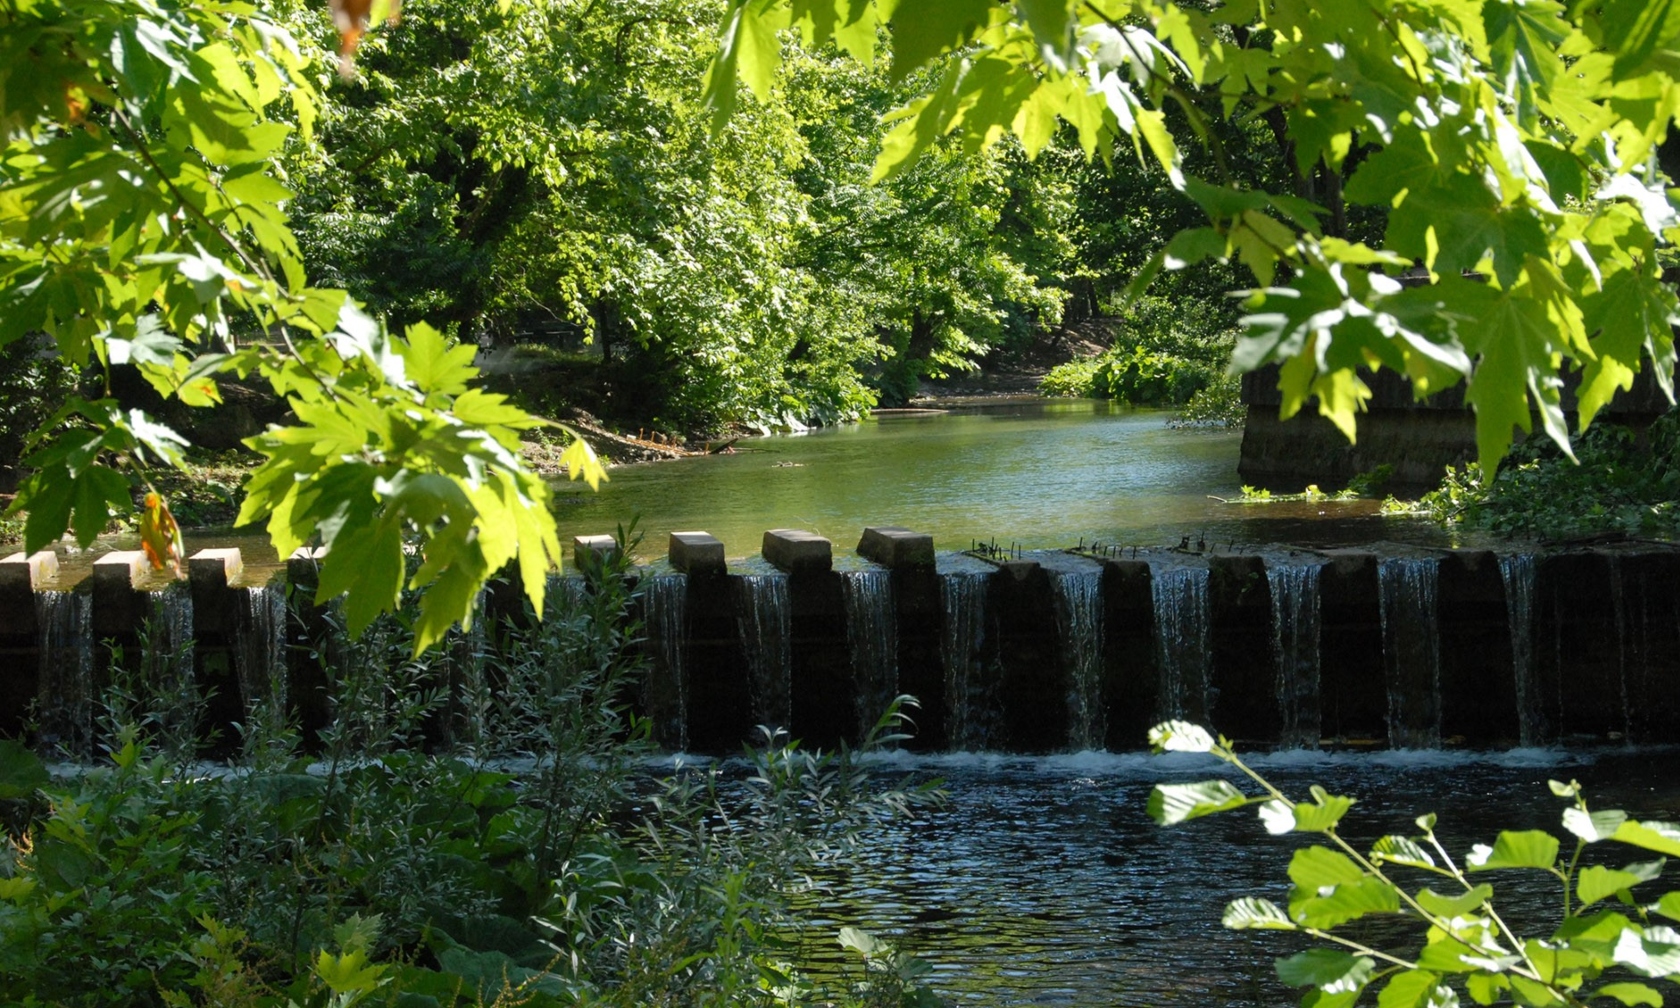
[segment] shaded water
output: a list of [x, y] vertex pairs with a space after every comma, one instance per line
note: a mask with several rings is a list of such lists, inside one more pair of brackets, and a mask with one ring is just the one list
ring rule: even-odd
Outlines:
[[1439, 559], [1391, 557], [1382, 559], [1378, 566], [1378, 585], [1389, 702], [1389, 745], [1394, 748], [1431, 749], [1439, 747], [1441, 731], [1440, 669], [1440, 641], [1437, 609], [1438, 599]]
[[[1153, 827], [1143, 809], [1152, 784], [1217, 776], [1218, 764], [1203, 756], [1148, 757], [1083, 754], [1045, 758], [963, 756], [899, 761], [907, 768], [945, 778], [951, 804], [875, 834], [860, 854], [860, 868], [830, 880], [831, 892], [812, 896], [801, 951], [837, 973], [852, 966], [834, 941], [834, 929], [850, 924], [892, 939], [933, 964], [933, 989], [958, 1005], [1158, 1006], [1162, 1008], [1276, 1008], [1298, 1002], [1300, 992], [1279, 984], [1272, 960], [1312, 946], [1306, 937], [1224, 929], [1218, 923], [1226, 902], [1243, 895], [1286, 898], [1288, 858], [1304, 839], [1267, 835], [1252, 813], [1229, 813], [1168, 829]], [[1361, 756], [1297, 753], [1258, 757], [1254, 762], [1288, 793], [1300, 795], [1312, 782], [1360, 799], [1346, 821], [1345, 834], [1362, 849], [1384, 833], [1415, 833], [1411, 819], [1426, 810], [1441, 813], [1440, 834], [1455, 857], [1506, 829], [1542, 828], [1560, 836], [1561, 803], [1547, 790], [1546, 779], [1579, 777], [1594, 808], [1624, 808], [1642, 818], [1680, 818], [1680, 752], [1624, 750], [1595, 756], [1547, 750], [1520, 750], [1495, 756], [1401, 753]], [[1558, 892], [1538, 873], [1500, 873], [1494, 881], [1501, 911], [1513, 925], [1532, 933], [1554, 921]], [[1416, 947], [1417, 931], [1399, 927], [1395, 947]]]
[[1517, 701], [1520, 743], [1525, 746], [1540, 745], [1553, 741], [1551, 728], [1545, 723], [1543, 703], [1534, 665], [1535, 635], [1533, 625], [1533, 614], [1537, 574], [1536, 558], [1531, 554], [1506, 554], [1498, 558], [1505, 597]]

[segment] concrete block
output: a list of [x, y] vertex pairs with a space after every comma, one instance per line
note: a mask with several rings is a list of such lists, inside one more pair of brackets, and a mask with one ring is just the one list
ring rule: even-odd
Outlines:
[[1041, 568], [1041, 564], [1034, 560], [1013, 560], [1000, 563], [1000, 569], [1007, 573], [1017, 582], [1022, 582], [1028, 579]]
[[95, 586], [119, 586], [139, 590], [149, 566], [143, 551], [114, 551], [97, 558], [92, 567], [91, 577]]
[[243, 573], [243, 563], [241, 551], [237, 548], [202, 549], [188, 558], [187, 567], [188, 576], [195, 586], [202, 584], [208, 587], [226, 587], [232, 582], [238, 580]]
[[573, 543], [572, 558], [574, 566], [580, 569], [590, 565], [604, 563], [616, 557], [620, 551], [617, 540], [611, 535], [574, 536]]
[[807, 531], [788, 529], [767, 530], [763, 536], [762, 551], [765, 560], [787, 572], [827, 571], [832, 569], [832, 544], [830, 540]]
[[896, 526], [871, 526], [865, 528], [856, 550], [859, 555], [890, 568], [913, 567], [932, 567], [935, 563], [933, 539], [931, 535]]
[[727, 571], [724, 544], [717, 538], [703, 531], [671, 532], [668, 553], [669, 562], [678, 570], [693, 574], [721, 574]]
[[46, 583], [58, 576], [58, 556], [50, 551], [40, 551], [33, 554], [15, 553], [0, 560], [0, 591], [8, 592], [19, 591], [26, 592], [43, 590]]

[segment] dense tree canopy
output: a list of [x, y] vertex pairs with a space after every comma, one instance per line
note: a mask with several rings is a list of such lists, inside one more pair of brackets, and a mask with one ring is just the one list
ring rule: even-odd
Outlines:
[[[1178, 231], [1145, 268], [1139, 282], [1212, 259], [1242, 262], [1257, 281], [1234, 364], [1244, 370], [1279, 361], [1286, 415], [1310, 401], [1352, 437], [1355, 414], [1370, 394], [1356, 369], [1381, 365], [1406, 373], [1421, 396], [1462, 380], [1476, 410], [1481, 458], [1491, 466], [1536, 413], [1547, 434], [1568, 450], [1562, 395], [1565, 368], [1581, 371], [1580, 420], [1583, 425], [1647, 362], [1672, 396], [1674, 293], [1662, 282], [1659, 253], [1677, 222], [1655, 154], [1680, 103], [1680, 17], [1665, 0], [1371, 0], [1330, 4], [1244, 0], [1204, 4], [1127, 0], [865, 0], [733, 0], [707, 94], [720, 124], [735, 110], [737, 75], [763, 100], [776, 86], [785, 28], [797, 25], [807, 46], [833, 42], [867, 63], [875, 57], [878, 27], [890, 35], [891, 77], [902, 80], [937, 61], [942, 69], [892, 118], [875, 175], [894, 178], [929, 150], [950, 141], [978, 150], [1012, 133], [1030, 155], [1051, 143], [1059, 121], [1071, 124], [1088, 156], [1112, 157], [1123, 140], [1203, 210], [1206, 224]], [[1292, 157], [1290, 190], [1260, 188], [1239, 176], [1224, 143], [1232, 126], [1270, 120]], [[1368, 242], [1346, 238], [1342, 201], [1386, 211], [1386, 226]], [[1390, 277], [1414, 266], [1428, 271], [1428, 285], [1403, 287]], [[1185, 151], [1191, 138], [1209, 153], [1199, 175], [1190, 170]]]

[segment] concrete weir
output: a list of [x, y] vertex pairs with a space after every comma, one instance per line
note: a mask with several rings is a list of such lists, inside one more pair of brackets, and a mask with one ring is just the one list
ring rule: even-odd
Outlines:
[[[629, 568], [650, 671], [634, 701], [667, 748], [730, 754], [768, 728], [823, 747], [859, 742], [894, 695], [915, 695], [913, 749], [1035, 752], [1140, 749], [1147, 726], [1164, 716], [1199, 720], [1250, 746], [1414, 748], [1680, 742], [1680, 547], [1629, 543], [1539, 551], [1427, 550], [1392, 543], [1326, 551], [1278, 546], [1227, 552], [1161, 549], [1010, 552], [1009, 559], [934, 550], [932, 538], [898, 526], [868, 527], [853, 550], [837, 553], [831, 539], [793, 528], [765, 532], [761, 559], [730, 564], [724, 543], [703, 531], [673, 532], [664, 563]], [[72, 750], [92, 744], [92, 711], [115, 649], [167, 646], [212, 698], [206, 717], [230, 741], [232, 725], [284, 714], [311, 736], [332, 717], [317, 645], [330, 610], [312, 603], [318, 553], [305, 548], [289, 559], [285, 581], [247, 586], [238, 550], [203, 550], [188, 559], [185, 582], [153, 582], [138, 553], [107, 553], [83, 582], [62, 590], [52, 553], [0, 559], [0, 733]], [[464, 699], [452, 700], [428, 740], [436, 745], [472, 737]], [[601, 565], [620, 548], [609, 536], [582, 536], [572, 544], [575, 569]], [[443, 685], [449, 691], [495, 688], [463, 660]], [[582, 580], [557, 576], [551, 598], [580, 598]], [[488, 592], [485, 623], [507, 617], [507, 600]], [[493, 634], [460, 651], [492, 646]]]

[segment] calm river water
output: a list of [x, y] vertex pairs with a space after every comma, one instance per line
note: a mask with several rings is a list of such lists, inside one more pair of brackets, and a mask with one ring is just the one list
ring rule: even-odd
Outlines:
[[615, 468], [598, 494], [564, 486], [559, 516], [568, 535], [607, 533], [636, 513], [647, 536], [644, 554], [658, 556], [670, 531], [706, 530], [723, 540], [732, 558], [756, 553], [765, 529], [791, 527], [813, 531], [850, 550], [866, 524], [897, 524], [932, 534], [940, 549], [966, 549], [976, 540], [1034, 548], [1068, 547], [1083, 539], [1130, 545], [1171, 545], [1185, 535], [1221, 542], [1286, 540], [1326, 544], [1438, 535], [1415, 521], [1375, 518], [1372, 502], [1242, 506], [1213, 500], [1240, 496], [1237, 464], [1241, 433], [1169, 429], [1166, 414], [1091, 400], [1033, 400], [936, 414], [893, 415], [801, 435], [742, 440], [733, 454]]
[[[1205, 757], [1088, 754], [1041, 758], [971, 755], [905, 760], [906, 771], [945, 778], [951, 804], [876, 834], [860, 857], [863, 866], [811, 901], [802, 947], [838, 973], [849, 957], [833, 940], [839, 926], [854, 925], [891, 938], [933, 964], [932, 987], [958, 1005], [1147, 1006], [1201, 1008], [1294, 1005], [1301, 995], [1276, 981], [1271, 961], [1310, 946], [1294, 934], [1227, 931], [1218, 924], [1227, 901], [1249, 894], [1286, 902], [1288, 860], [1300, 838], [1268, 836], [1252, 812], [1227, 813], [1168, 829], [1154, 827], [1143, 811], [1152, 784], [1216, 777], [1220, 765]], [[1455, 858], [1504, 829], [1544, 828], [1560, 836], [1561, 802], [1546, 789], [1547, 778], [1581, 779], [1594, 808], [1623, 808], [1639, 818], [1680, 819], [1680, 753], [1663, 751], [1588, 753], [1523, 750], [1500, 754], [1426, 753], [1328, 754], [1297, 752], [1258, 757], [1253, 762], [1288, 793], [1301, 795], [1312, 782], [1360, 799], [1344, 821], [1344, 835], [1362, 849], [1386, 832], [1416, 834], [1411, 820], [1427, 810], [1440, 813], [1439, 835]], [[1492, 876], [1506, 920], [1530, 934], [1555, 921], [1559, 889], [1537, 873], [1506, 871]], [[1618, 863], [1646, 858], [1635, 849], [1602, 844], [1590, 850]], [[1395, 948], [1415, 951], [1422, 939], [1416, 928], [1395, 927]], [[1650, 898], [1673, 885], [1653, 883]], [[1430, 879], [1412, 876], [1413, 889]]]

